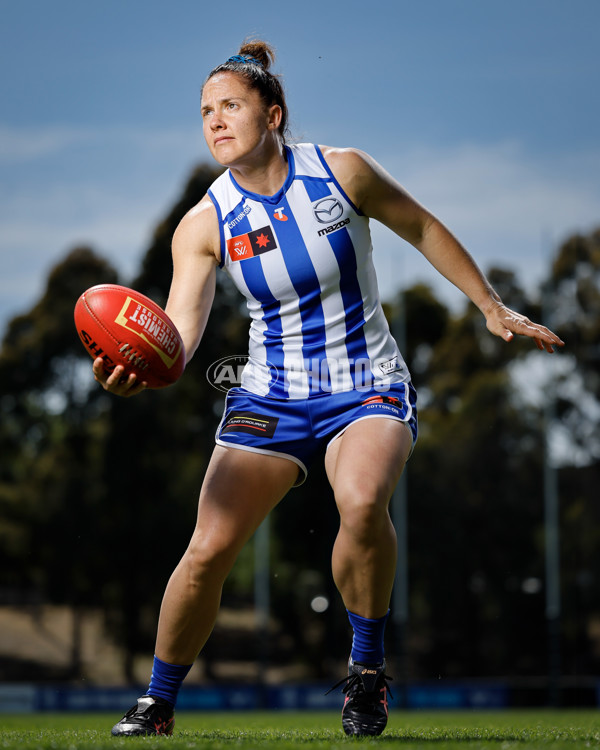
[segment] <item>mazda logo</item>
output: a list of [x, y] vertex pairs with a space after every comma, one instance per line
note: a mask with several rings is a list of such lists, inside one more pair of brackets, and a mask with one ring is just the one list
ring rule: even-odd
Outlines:
[[333, 197], [328, 197], [318, 201], [313, 207], [313, 213], [318, 222], [324, 224], [328, 224], [335, 221], [340, 218], [343, 213], [343, 207], [339, 200]]

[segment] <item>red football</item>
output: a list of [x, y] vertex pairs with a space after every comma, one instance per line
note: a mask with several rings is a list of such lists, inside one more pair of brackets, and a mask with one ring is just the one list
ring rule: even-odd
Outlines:
[[162, 388], [177, 381], [185, 368], [185, 353], [182, 340], [174, 324], [160, 307], [146, 296], [124, 286], [108, 284], [101, 284], [90, 288], [81, 295], [76, 304], [74, 313], [75, 323], [81, 341], [92, 358], [103, 357], [106, 370], [110, 372], [118, 365], [124, 365], [126, 374], [135, 373], [139, 381], [145, 381], [149, 388]]

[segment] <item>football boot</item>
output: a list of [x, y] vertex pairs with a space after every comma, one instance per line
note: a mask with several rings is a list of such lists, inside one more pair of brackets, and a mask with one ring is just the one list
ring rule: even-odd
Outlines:
[[345, 700], [342, 712], [342, 725], [346, 734], [350, 736], [373, 736], [380, 735], [386, 727], [388, 718], [388, 702], [387, 695], [389, 690], [388, 681], [393, 679], [385, 674], [385, 660], [380, 664], [372, 665], [355, 662], [350, 658], [348, 665], [348, 675], [332, 687], [330, 691], [342, 685], [342, 691], [345, 695]]
[[172, 706], [161, 698], [144, 695], [139, 698], [137, 702], [110, 731], [115, 736], [150, 735], [171, 735], [175, 724], [174, 711]]

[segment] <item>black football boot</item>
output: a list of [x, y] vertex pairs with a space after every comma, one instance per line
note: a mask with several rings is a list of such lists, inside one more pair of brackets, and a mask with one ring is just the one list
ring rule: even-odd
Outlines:
[[172, 735], [175, 722], [173, 707], [161, 698], [144, 695], [139, 698], [137, 702], [111, 730], [112, 735], [117, 736], [148, 735]]

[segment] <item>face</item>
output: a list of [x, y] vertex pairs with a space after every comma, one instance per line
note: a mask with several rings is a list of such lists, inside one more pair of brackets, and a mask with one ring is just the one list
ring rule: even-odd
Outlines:
[[265, 155], [270, 144], [278, 139], [277, 128], [280, 121], [281, 111], [277, 104], [267, 108], [257, 90], [249, 87], [243, 77], [230, 72], [223, 72], [215, 75], [206, 82], [202, 93], [201, 110], [203, 121], [203, 132], [208, 146], [215, 160], [224, 166], [233, 167], [258, 162]]

